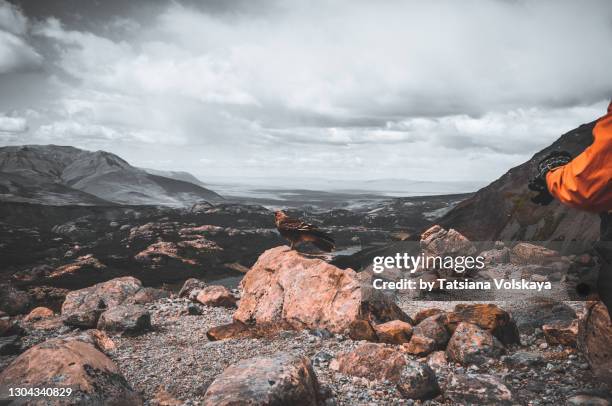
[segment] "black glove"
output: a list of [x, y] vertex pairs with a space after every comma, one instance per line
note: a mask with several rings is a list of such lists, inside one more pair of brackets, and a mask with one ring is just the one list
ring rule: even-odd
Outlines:
[[546, 182], [546, 176], [549, 171], [569, 163], [572, 159], [571, 155], [567, 152], [563, 151], [553, 151], [547, 155], [544, 159], [540, 161], [537, 168], [537, 172], [533, 178], [529, 180], [528, 187], [531, 190], [539, 193], [530, 200], [535, 203], [541, 205], [547, 205], [552, 202], [553, 198], [548, 190]]

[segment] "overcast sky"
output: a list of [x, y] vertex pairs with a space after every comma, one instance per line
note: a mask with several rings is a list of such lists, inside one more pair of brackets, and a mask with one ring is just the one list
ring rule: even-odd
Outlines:
[[402, 178], [424, 180], [491, 180], [525, 160], [569, 130], [602, 115], [612, 94], [612, 1], [509, 0], [450, 1], [295, 1], [217, 0], [213, 1], [31, 0], [8, 2], [0, 0], [0, 145], [29, 144], [58, 144], [114, 152], [136, 166], [190, 171], [206, 181], [223, 175], [243, 179], [260, 176], [350, 179]]

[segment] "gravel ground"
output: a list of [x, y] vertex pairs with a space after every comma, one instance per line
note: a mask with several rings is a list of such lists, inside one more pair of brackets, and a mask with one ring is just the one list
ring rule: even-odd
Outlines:
[[[232, 309], [202, 307], [203, 315], [194, 316], [185, 314], [189, 301], [185, 299], [163, 299], [149, 305], [155, 330], [139, 337], [113, 337], [118, 347], [111, 355], [129, 382], [150, 401], [161, 387], [188, 405], [202, 404], [203, 396], [210, 383], [229, 365], [245, 358], [272, 354], [279, 351], [309, 356], [313, 361], [315, 371], [322, 385], [329, 388], [334, 395], [335, 405], [440, 404], [435, 401], [421, 402], [402, 399], [391, 383], [375, 382], [343, 375], [328, 369], [329, 359], [340, 352], [350, 350], [359, 344], [339, 335], [323, 337], [315, 332], [284, 332], [272, 339], [250, 339], [209, 342], [205, 333], [211, 327], [231, 322]], [[595, 383], [584, 359], [574, 349], [559, 347], [550, 348], [546, 345], [541, 330], [531, 335], [521, 334], [523, 345], [509, 348], [508, 356], [519, 351], [537, 352], [544, 360], [541, 366], [524, 368], [507, 368], [503, 358], [479, 369], [473, 366], [467, 370], [457, 365], [450, 365], [438, 373], [439, 380], [444, 381], [449, 372], [472, 372], [492, 374], [502, 379], [510, 389], [518, 403], [534, 405], [563, 405], [567, 398], [578, 393], [586, 393], [606, 397], [612, 396], [603, 385]], [[406, 302], [399, 298], [398, 303], [410, 314], [427, 307], [453, 308], [456, 303], [430, 302]]]

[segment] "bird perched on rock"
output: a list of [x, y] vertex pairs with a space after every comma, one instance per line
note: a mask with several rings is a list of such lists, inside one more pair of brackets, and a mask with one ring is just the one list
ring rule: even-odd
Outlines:
[[282, 211], [275, 211], [275, 223], [278, 230], [281, 235], [282, 236], [291, 242], [291, 249], [295, 249], [295, 245], [304, 242], [310, 242], [323, 251], [330, 252], [335, 248], [335, 243], [333, 239], [329, 234], [322, 231], [315, 226], [298, 219], [292, 218], [287, 215]]

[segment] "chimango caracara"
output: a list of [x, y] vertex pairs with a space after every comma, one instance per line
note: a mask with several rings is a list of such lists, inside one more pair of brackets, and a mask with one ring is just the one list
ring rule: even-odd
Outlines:
[[282, 211], [275, 211], [275, 223], [278, 230], [281, 235], [282, 236], [291, 242], [291, 249], [295, 249], [295, 245], [304, 242], [310, 242], [322, 251], [331, 252], [335, 247], [335, 243], [332, 237], [328, 234], [320, 230], [314, 225], [302, 221], [298, 219], [291, 218]]

